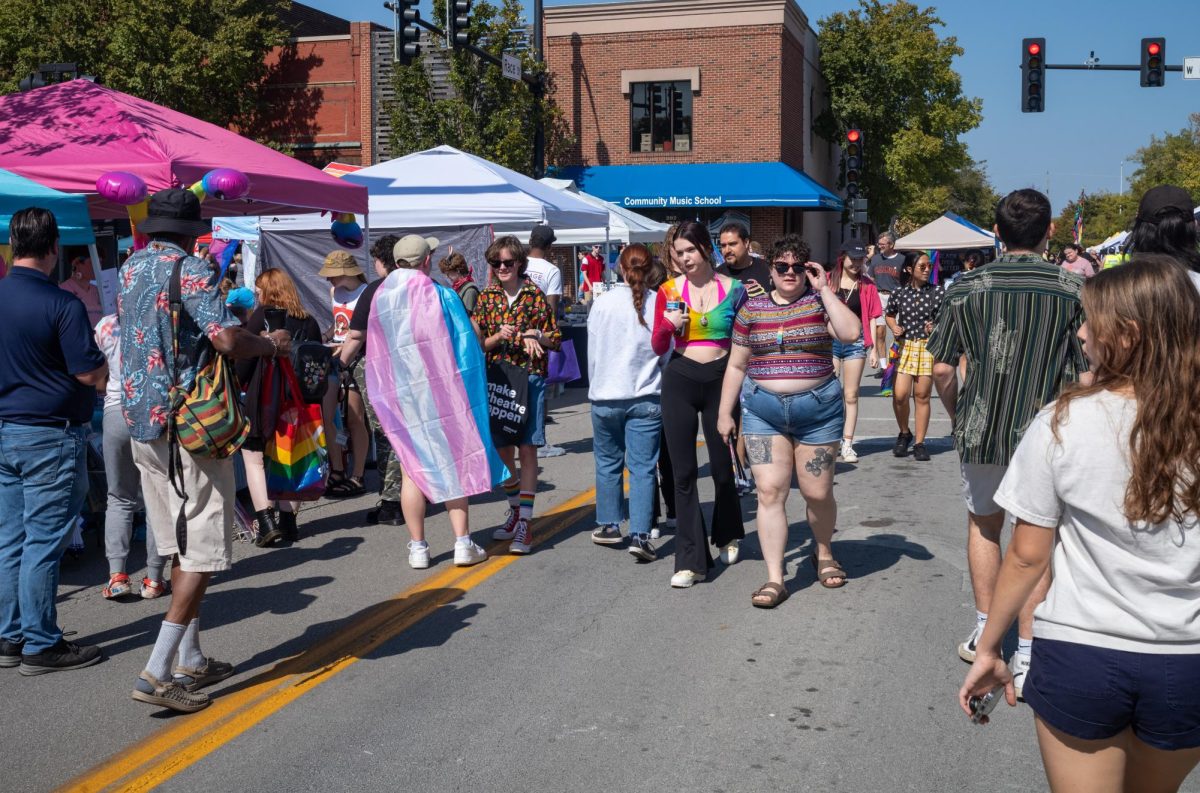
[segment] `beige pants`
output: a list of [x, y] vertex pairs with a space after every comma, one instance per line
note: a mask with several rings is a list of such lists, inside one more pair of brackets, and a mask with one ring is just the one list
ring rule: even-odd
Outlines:
[[[220, 460], [195, 456], [181, 449], [183, 489], [187, 497], [184, 513], [187, 523], [186, 553], [180, 554], [180, 568], [187, 572], [218, 572], [231, 568], [233, 533], [235, 486], [233, 458]], [[168, 557], [179, 552], [176, 530], [177, 517], [184, 503], [169, 480], [168, 440], [165, 435], [151, 442], [133, 442], [133, 459], [140, 473], [143, 497], [147, 512], [147, 522], [155, 537], [159, 554]]]

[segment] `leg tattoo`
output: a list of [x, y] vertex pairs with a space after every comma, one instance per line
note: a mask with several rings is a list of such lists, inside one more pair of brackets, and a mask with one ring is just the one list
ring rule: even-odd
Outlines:
[[772, 444], [773, 436], [763, 435], [744, 435], [747, 460], [750, 465], [770, 464], [772, 460]]
[[826, 448], [820, 447], [815, 452], [813, 458], [805, 464], [805, 469], [815, 477], [820, 477], [825, 470], [834, 468], [835, 463], [835, 459], [832, 453]]

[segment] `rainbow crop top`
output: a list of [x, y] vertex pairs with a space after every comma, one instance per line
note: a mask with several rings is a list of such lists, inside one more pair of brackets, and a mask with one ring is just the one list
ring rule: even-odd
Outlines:
[[[681, 352], [691, 345], [716, 347], [728, 350], [731, 346], [734, 318], [738, 310], [746, 298], [746, 292], [740, 280], [733, 280], [728, 291], [718, 277], [717, 282], [718, 302], [706, 312], [700, 313], [692, 303], [688, 281], [683, 279], [682, 295], [676, 292], [675, 280], [667, 281], [658, 291], [655, 303], [655, 318], [652, 339], [652, 344], [656, 353], [661, 355], [669, 349], [673, 339], [676, 352]], [[682, 335], [676, 335], [674, 326], [664, 316], [668, 302], [681, 300], [687, 305], [689, 321], [685, 324]]]

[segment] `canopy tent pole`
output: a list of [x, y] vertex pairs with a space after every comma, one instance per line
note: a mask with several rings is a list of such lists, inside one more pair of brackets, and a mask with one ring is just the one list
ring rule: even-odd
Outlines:
[[95, 242], [86, 245], [90, 255], [95, 283], [100, 296], [102, 310], [105, 315], [116, 313], [117, 309], [117, 280], [114, 276], [106, 281], [102, 276], [101, 262]]
[[365, 264], [364, 270], [367, 272], [372, 272], [374, 268], [370, 252], [371, 248], [370, 231], [369, 212], [364, 214], [364, 232], [363, 241]]

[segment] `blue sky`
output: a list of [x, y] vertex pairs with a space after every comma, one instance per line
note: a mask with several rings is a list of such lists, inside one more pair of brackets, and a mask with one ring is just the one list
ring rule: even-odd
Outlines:
[[[956, 61], [966, 95], [983, 98], [984, 123], [965, 137], [975, 158], [985, 161], [993, 184], [1001, 193], [1028, 185], [1047, 191], [1057, 209], [1081, 191], [1118, 190], [1121, 164], [1154, 136], [1183, 129], [1191, 112], [1200, 112], [1200, 80], [1184, 81], [1178, 73], [1168, 73], [1165, 88], [1139, 88], [1137, 72], [1050, 71], [1047, 76], [1045, 113], [1020, 113], [1020, 47], [1022, 37], [1045, 36], [1049, 63], [1082, 63], [1093, 49], [1103, 64], [1138, 64], [1141, 37], [1166, 36], [1168, 64], [1181, 64], [1183, 56], [1200, 56], [1200, 3], [1195, 0], [1011, 0], [1001, 3], [978, 0], [951, 0], [933, 5], [944, 22], [943, 35], [955, 35], [966, 53]], [[308, 4], [348, 19], [377, 21], [390, 26], [392, 17], [379, 0], [307, 0]], [[848, 0], [802, 0], [800, 4], [815, 29], [823, 16], [858, 6]], [[547, 0], [547, 5], [576, 4], [576, 0]], [[1126, 185], [1135, 166], [1125, 164]]]

